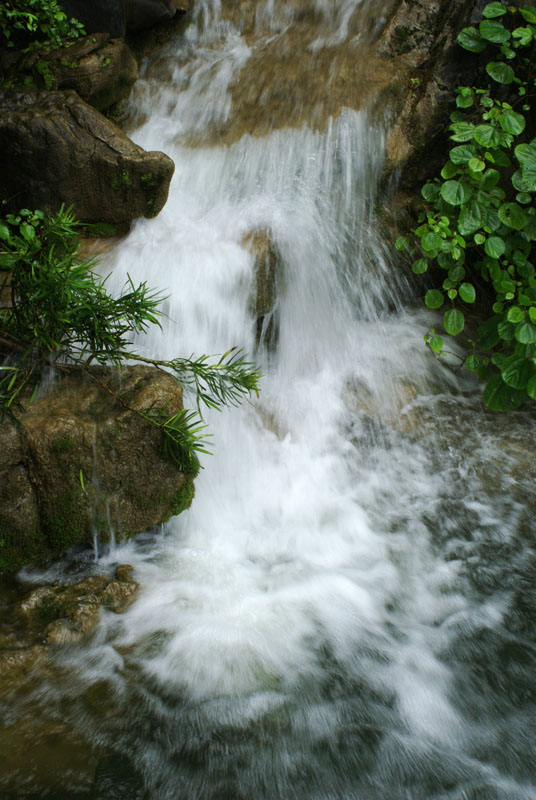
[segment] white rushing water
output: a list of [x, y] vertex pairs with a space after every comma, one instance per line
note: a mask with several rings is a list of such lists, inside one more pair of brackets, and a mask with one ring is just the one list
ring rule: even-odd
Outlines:
[[[192, 508], [157, 531], [121, 547], [109, 558], [133, 564], [142, 587], [138, 601], [124, 616], [106, 615], [92, 647], [67, 651], [61, 663], [74, 674], [61, 688], [43, 688], [40, 702], [70, 702], [69, 722], [95, 745], [125, 757], [148, 794], [95, 794], [101, 797], [145, 796], [157, 800], [244, 798], [518, 800], [535, 798], [530, 678], [535, 641], [516, 598], [520, 582], [528, 580], [530, 515], [519, 457], [533, 428], [520, 414], [505, 424], [482, 412], [469, 384], [428, 355], [421, 341], [430, 319], [401, 309], [406, 285], [386, 258], [374, 228], [373, 211], [384, 146], [383, 128], [364, 111], [345, 109], [322, 130], [282, 128], [259, 138], [247, 134], [231, 145], [188, 144], [188, 136], [231, 114], [230, 84], [249, 60], [252, 49], [237, 27], [221, 19], [218, 4], [198, 3], [193, 24], [165, 57], [164, 78], [142, 77], [134, 101], [147, 120], [133, 135], [144, 148], [166, 151], [177, 164], [168, 202], [156, 221], [140, 221], [103, 265], [117, 291], [129, 275], [168, 294], [162, 328], [135, 343], [138, 350], [163, 358], [194, 353], [221, 353], [236, 345], [257, 359], [264, 375], [259, 399], [236, 409], [207, 415], [215, 455], [203, 458]], [[258, 229], [267, 232], [280, 257], [277, 291], [278, 342], [273, 352], [255, 348], [255, 322], [251, 310], [254, 259], [242, 239]], [[315, 46], [344, 41], [355, 2], [325, 3]], [[290, 25], [288, 5], [271, 1], [257, 6], [257, 24]], [[79, 700], [82, 685], [107, 685], [104, 706], [92, 711]]]

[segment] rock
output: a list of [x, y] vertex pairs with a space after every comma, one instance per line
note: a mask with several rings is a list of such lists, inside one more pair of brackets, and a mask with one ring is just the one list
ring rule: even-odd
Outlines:
[[271, 241], [268, 232], [264, 230], [257, 230], [246, 235], [242, 240], [242, 245], [254, 256], [255, 289], [250, 304], [252, 312], [256, 319], [256, 340], [258, 346], [262, 341], [270, 347], [275, 347], [277, 340], [277, 320], [275, 316], [277, 301], [277, 278], [281, 260], [277, 249]]
[[[181, 470], [161, 453], [162, 431], [125, 408], [98, 385], [77, 373], [64, 379], [20, 415], [18, 427], [6, 421], [0, 427], [0, 570], [11, 572], [28, 563], [41, 563], [58, 556], [73, 545], [91, 546], [95, 535], [107, 542], [113, 533], [119, 542], [162, 522], [191, 504], [196, 465]], [[149, 367], [132, 367], [112, 376], [103, 368], [93, 370], [97, 378], [103, 378], [132, 409], [140, 410], [166, 406], [170, 414], [182, 410], [182, 391], [174, 378]], [[122, 572], [117, 578], [119, 585], [109, 588], [106, 601], [112, 607], [127, 600], [129, 576]], [[44, 598], [31, 596], [24, 602], [42, 605]]]
[[126, 29], [125, 0], [60, 0], [60, 5], [69, 18], [74, 17], [83, 23], [87, 34], [105, 32], [114, 37], [124, 37]]
[[394, 111], [394, 123], [390, 130], [387, 145], [386, 179], [396, 172], [399, 177], [399, 187], [406, 188], [421, 184], [436, 167], [440, 169], [444, 160], [445, 129], [448, 122], [448, 115], [454, 103], [454, 91], [458, 85], [470, 84], [475, 82], [475, 56], [467, 53], [457, 46], [456, 39], [461, 28], [468, 24], [481, 2], [476, 0], [401, 0], [377, 43], [377, 50], [381, 57], [392, 61], [397, 65], [396, 77], [382, 95]]
[[33, 667], [44, 661], [46, 650], [43, 646], [35, 645], [34, 646], [0, 651], [0, 674], [3, 679], [8, 679], [17, 681], [24, 680]]
[[75, 90], [81, 98], [98, 109], [103, 110], [127, 98], [131, 87], [138, 77], [137, 63], [128, 46], [121, 39], [111, 39], [108, 33], [99, 33], [92, 36], [87, 36], [64, 48], [54, 51], [50, 55], [45, 57], [34, 54], [24, 61], [25, 71], [31, 70], [36, 79], [40, 77], [44, 88], [48, 90], [67, 89]]
[[61, 0], [60, 4], [69, 17], [74, 17], [83, 23], [87, 33], [107, 32], [114, 37], [123, 37], [127, 29], [131, 31], [138, 31], [147, 29], [159, 23], [169, 20], [178, 12], [186, 12], [190, 6], [189, 0]]
[[124, 223], [141, 216], [152, 217], [157, 215], [166, 201], [174, 166], [172, 160], [162, 153], [145, 151], [136, 145], [112, 123], [82, 100], [73, 91], [27, 94], [0, 94], [0, 172], [3, 177], [2, 193], [11, 209], [25, 207], [56, 210], [62, 205], [73, 206], [76, 215], [84, 222]]

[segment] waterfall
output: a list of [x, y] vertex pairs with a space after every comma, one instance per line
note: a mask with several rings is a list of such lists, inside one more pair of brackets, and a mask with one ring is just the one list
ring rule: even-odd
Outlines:
[[[108, 557], [133, 564], [142, 589], [139, 599], [125, 615], [105, 614], [95, 639], [57, 654], [57, 674], [29, 694], [25, 707], [60, 725], [72, 759], [44, 788], [30, 759], [27, 797], [144, 797], [154, 800], [524, 800], [534, 799], [534, 611], [521, 590], [534, 574], [532, 487], [523, 465], [534, 423], [519, 412], [504, 420], [482, 410], [473, 380], [425, 351], [423, 336], [435, 317], [407, 307], [409, 292], [403, 272], [391, 262], [374, 220], [384, 147], [384, 123], [374, 110], [374, 90], [381, 72], [372, 65], [369, 39], [389, 4], [354, 0], [235, 2], [198, 0], [190, 26], [145, 67], [133, 95], [134, 140], [147, 149], [167, 152], [177, 164], [167, 205], [155, 221], [141, 220], [101, 265], [118, 292], [128, 276], [165, 293], [163, 326], [134, 342], [139, 352], [163, 358], [243, 348], [262, 367], [261, 396], [237, 409], [206, 413], [214, 454], [203, 458], [192, 509], [116, 550]], [[254, 256], [244, 239], [259, 230], [277, 252], [276, 343], [256, 345]], [[350, 103], [341, 97], [332, 65], [352, 65], [372, 87]], [[300, 61], [310, 59], [326, 71], [316, 97], [301, 87]]]

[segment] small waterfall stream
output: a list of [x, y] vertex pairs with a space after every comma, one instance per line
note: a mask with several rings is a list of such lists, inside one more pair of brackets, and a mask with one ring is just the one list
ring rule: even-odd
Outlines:
[[[482, 411], [472, 379], [430, 357], [421, 340], [431, 321], [425, 312], [403, 310], [409, 287], [387, 259], [374, 224], [375, 191], [382, 165], [385, 128], [369, 110], [381, 70], [375, 70], [367, 42], [389, 3], [348, 0], [269, 0], [251, 4], [198, 0], [190, 27], [147, 65], [132, 99], [138, 144], [167, 152], [177, 164], [168, 203], [155, 221], [140, 221], [101, 266], [117, 291], [128, 275], [168, 294], [162, 328], [135, 342], [138, 350], [165, 358], [242, 347], [258, 360], [264, 375], [259, 399], [234, 410], [207, 414], [215, 455], [204, 458], [191, 510], [114, 551], [112, 559], [133, 564], [143, 591], [125, 615], [106, 613], [93, 641], [61, 650], [47, 679], [2, 708], [9, 738], [0, 757], [6, 798], [137, 798], [171, 800], [534, 800], [536, 764], [534, 542], [533, 421], [520, 412], [503, 419]], [[243, 242], [251, 232], [264, 231], [278, 253], [276, 347], [255, 347], [253, 256]], [[299, 60], [318, 59], [318, 70], [360, 62], [369, 93], [365, 105], [339, 97], [335, 70], [302, 88]], [[288, 70], [275, 82], [273, 62]]]

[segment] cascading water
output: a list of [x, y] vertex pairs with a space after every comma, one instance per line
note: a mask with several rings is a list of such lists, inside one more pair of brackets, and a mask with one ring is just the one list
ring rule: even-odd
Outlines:
[[[208, 414], [215, 456], [204, 458], [192, 510], [114, 552], [113, 558], [134, 564], [142, 596], [124, 616], [106, 615], [92, 643], [62, 651], [48, 679], [2, 707], [12, 742], [2, 747], [5, 796], [12, 798], [147, 798], [151, 800], [335, 800], [527, 800], [535, 798], [534, 599], [529, 587], [534, 571], [529, 440], [535, 424], [519, 412], [503, 420], [483, 412], [471, 384], [427, 355], [421, 338], [430, 320], [400, 309], [404, 285], [384, 259], [370, 216], [383, 151], [383, 128], [362, 111], [345, 108], [318, 126], [322, 96], [310, 99], [301, 124], [264, 133], [274, 106], [260, 103], [258, 126], [248, 133], [233, 94], [250, 62], [266, 65], [265, 50], [286, 48], [307, 13], [307, 52], [337, 55], [341, 46], [360, 52], [360, 26], [371, 31], [383, 5], [352, 0], [295, 4], [270, 0], [256, 6], [248, 34], [215, 3], [199, 3], [191, 25], [139, 82], [134, 101], [142, 124], [133, 135], [138, 144], [170, 153], [177, 165], [168, 203], [156, 220], [139, 222], [102, 267], [118, 290], [129, 275], [167, 293], [163, 328], [135, 343], [138, 349], [164, 358], [191, 353], [220, 353], [234, 345], [255, 352], [253, 257], [243, 242], [252, 231], [265, 231], [279, 255], [276, 309], [278, 340], [273, 352], [261, 346], [255, 355], [264, 373], [260, 399], [239, 409]], [[269, 70], [252, 75], [260, 87]]]

